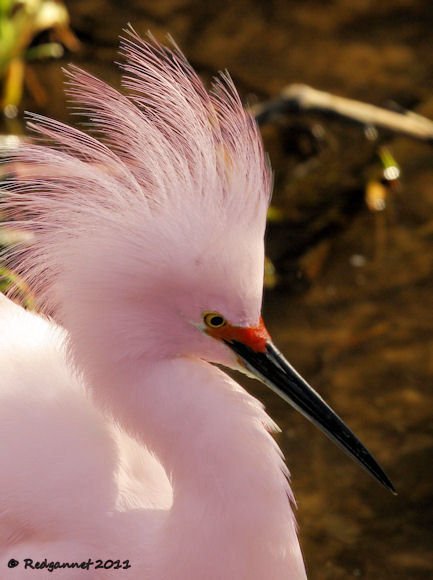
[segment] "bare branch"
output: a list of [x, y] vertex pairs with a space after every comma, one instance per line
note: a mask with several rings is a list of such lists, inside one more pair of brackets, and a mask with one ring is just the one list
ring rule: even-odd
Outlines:
[[433, 122], [427, 118], [409, 111], [397, 112], [389, 110], [359, 101], [341, 97], [301, 84], [293, 84], [285, 87], [277, 99], [255, 105], [250, 109], [261, 125], [268, 122], [277, 116], [288, 113], [310, 112], [347, 119], [365, 126], [372, 126], [407, 135], [411, 137], [433, 143]]

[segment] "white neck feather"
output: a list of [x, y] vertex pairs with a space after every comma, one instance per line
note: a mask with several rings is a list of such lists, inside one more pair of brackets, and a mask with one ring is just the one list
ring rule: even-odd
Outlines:
[[156, 362], [146, 366], [145, 377], [138, 380], [134, 372], [124, 374], [122, 384], [111, 380], [105, 383], [102, 400], [106, 403], [108, 384], [112, 411], [125, 429], [156, 454], [173, 483], [173, 505], [163, 520], [156, 538], [150, 540], [152, 547], [149, 557], [152, 578], [176, 580], [191, 578], [253, 580], [302, 580], [305, 574], [296, 534], [296, 526], [289, 500], [291, 496], [280, 451], [269, 433], [272, 423], [259, 403], [220, 370], [202, 361], [181, 358]]

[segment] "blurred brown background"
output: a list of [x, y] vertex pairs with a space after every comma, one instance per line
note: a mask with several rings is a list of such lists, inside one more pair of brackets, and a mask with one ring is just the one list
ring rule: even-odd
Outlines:
[[[268, 235], [268, 254], [277, 271], [277, 286], [266, 292], [264, 312], [274, 339], [297, 369], [318, 389], [376, 455], [396, 485], [399, 497], [391, 497], [310, 425], [265, 388], [248, 383], [283, 430], [279, 439], [292, 473], [292, 484], [297, 498], [301, 540], [311, 580], [337, 580], [345, 578], [367, 578], [377, 580], [423, 580], [433, 577], [433, 482], [433, 397], [432, 276], [433, 252], [433, 146], [383, 131], [375, 144], [366, 139], [362, 127], [319, 116], [292, 114], [262, 128], [275, 173], [275, 205], [278, 216], [272, 218]], [[73, 60], [118, 86], [120, 76], [114, 64], [119, 32], [130, 21], [140, 34], [149, 29], [160, 39], [169, 31], [206, 81], [218, 70], [228, 68], [245, 101], [253, 103], [275, 97], [286, 84], [300, 82], [347, 97], [382, 105], [392, 101], [433, 119], [433, 6], [429, 0], [352, 0], [303, 0], [237, 0], [222, 2], [175, 0], [68, 0], [73, 29], [84, 46], [79, 53], [31, 65], [47, 95], [47, 102], [38, 104], [27, 94], [23, 107], [66, 119], [60, 66]], [[401, 183], [386, 194], [382, 211], [370, 211], [364, 201], [367, 182], [381, 178], [377, 147], [386, 144], [402, 169]]]

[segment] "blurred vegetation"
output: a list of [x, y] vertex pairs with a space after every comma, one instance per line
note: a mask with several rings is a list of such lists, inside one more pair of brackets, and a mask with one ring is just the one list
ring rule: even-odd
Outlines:
[[11, 270], [0, 264], [0, 292], [13, 295], [14, 299], [28, 309], [33, 310], [35, 307], [35, 302], [31, 292], [26, 283]]
[[[59, 0], [0, 0], [0, 81], [2, 88], [0, 102], [1, 108], [7, 117], [13, 117], [17, 115], [19, 105], [22, 98], [24, 82], [28, 84], [37, 100], [43, 103], [45, 96], [36, 78], [26, 71], [26, 62], [36, 60], [48, 58], [57, 58], [63, 55], [63, 44], [72, 50], [76, 50], [80, 44], [69, 28], [69, 16], [66, 6]], [[46, 33], [48, 38], [35, 42], [42, 33]]]

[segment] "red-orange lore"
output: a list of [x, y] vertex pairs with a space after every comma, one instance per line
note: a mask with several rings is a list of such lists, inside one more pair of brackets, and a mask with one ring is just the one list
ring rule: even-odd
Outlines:
[[220, 340], [232, 341], [236, 341], [244, 344], [256, 352], [265, 352], [267, 342], [270, 342], [270, 336], [264, 324], [262, 317], [260, 317], [259, 324], [255, 327], [245, 327], [235, 326], [228, 323], [218, 328], [208, 328], [204, 331], [209, 335]]

